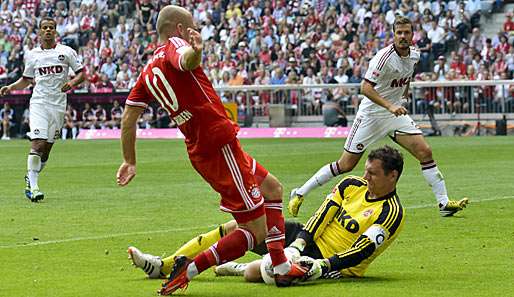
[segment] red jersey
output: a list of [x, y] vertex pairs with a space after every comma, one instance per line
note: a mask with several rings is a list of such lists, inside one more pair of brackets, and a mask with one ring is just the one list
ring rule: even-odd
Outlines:
[[126, 101], [127, 105], [145, 108], [151, 101], [156, 100], [165, 109], [184, 135], [189, 155], [204, 154], [215, 151], [236, 138], [238, 126], [230, 120], [226, 114], [225, 109], [219, 97], [201, 67], [188, 71], [183, 70], [180, 62], [183, 55], [190, 46], [185, 40], [177, 37], [171, 37], [166, 44], [158, 47], [140, 75], [134, 87], [131, 91]]

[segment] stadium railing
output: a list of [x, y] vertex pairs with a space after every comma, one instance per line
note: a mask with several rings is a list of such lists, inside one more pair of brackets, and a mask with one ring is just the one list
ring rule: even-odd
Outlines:
[[[410, 86], [411, 90], [409, 99], [403, 102], [411, 115], [423, 115], [431, 112], [435, 114], [446, 115], [453, 117], [457, 116], [462, 118], [473, 117], [480, 113], [485, 117], [490, 116], [497, 119], [500, 114], [514, 113], [514, 80], [461, 81], [425, 81], [413, 82]], [[300, 117], [321, 116], [322, 112], [321, 106], [326, 102], [328, 97], [332, 97], [337, 100], [344, 111], [350, 117], [356, 113], [358, 104], [362, 98], [359, 83], [351, 84], [285, 85], [258, 85], [224, 86], [215, 88], [223, 100], [237, 102], [239, 109], [239, 115], [257, 117], [268, 116], [270, 106], [283, 105], [288, 110], [293, 122]]]

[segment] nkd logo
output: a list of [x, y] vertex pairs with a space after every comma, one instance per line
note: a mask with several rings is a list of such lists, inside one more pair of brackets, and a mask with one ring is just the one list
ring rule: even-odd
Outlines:
[[392, 80], [390, 87], [392, 88], [401, 87], [402, 87], [410, 82], [411, 78], [410, 77], [406, 77], [398, 80], [396, 79]]
[[62, 66], [58, 65], [56, 66], [49, 66], [38, 68], [39, 74], [42, 75], [53, 74], [62, 73], [64, 69]]

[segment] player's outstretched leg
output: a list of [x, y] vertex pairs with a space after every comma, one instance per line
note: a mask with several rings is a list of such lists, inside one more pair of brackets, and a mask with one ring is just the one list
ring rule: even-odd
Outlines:
[[288, 206], [288, 210], [291, 215], [295, 217], [298, 215], [299, 209], [306, 195], [315, 188], [323, 185], [335, 177], [344, 173], [351, 171], [356, 166], [362, 155], [362, 153], [352, 153], [344, 151], [339, 160], [328, 164], [319, 169], [307, 182], [299, 188], [295, 188], [291, 191]]
[[151, 255], [152, 254], [147, 254], [143, 253], [138, 249], [136, 247], [130, 246], [127, 251], [129, 256], [134, 266], [143, 270], [147, 275], [149, 279], [165, 278], [165, 274], [162, 273], [161, 270], [163, 263], [160, 257]]

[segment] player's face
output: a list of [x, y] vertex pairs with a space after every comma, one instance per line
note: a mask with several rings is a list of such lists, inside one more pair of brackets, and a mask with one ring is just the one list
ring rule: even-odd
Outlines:
[[55, 22], [49, 21], [44, 21], [41, 23], [41, 27], [39, 32], [40, 36], [43, 41], [54, 41], [57, 33], [56, 30]]
[[379, 197], [386, 195], [394, 190], [396, 181], [396, 176], [395, 171], [390, 172], [386, 175], [382, 167], [382, 161], [377, 159], [372, 160], [367, 160], [365, 166], [364, 179], [367, 179], [369, 192]]
[[398, 24], [395, 26], [394, 37], [394, 43], [397, 48], [402, 49], [408, 49], [409, 47], [412, 43], [413, 35], [412, 28], [411, 24]]

